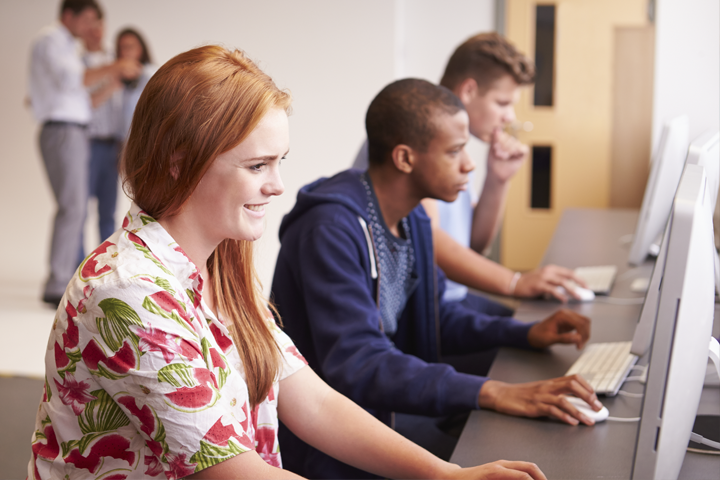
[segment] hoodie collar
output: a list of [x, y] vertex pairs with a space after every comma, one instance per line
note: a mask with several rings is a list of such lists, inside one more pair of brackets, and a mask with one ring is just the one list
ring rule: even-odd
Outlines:
[[280, 237], [282, 238], [284, 232], [292, 223], [317, 205], [329, 203], [342, 205], [364, 220], [368, 221], [366, 208], [368, 200], [360, 178], [364, 171], [360, 169], [348, 169], [329, 178], [323, 177], [301, 188], [298, 194], [296, 203], [292, 210], [283, 218], [280, 228]]

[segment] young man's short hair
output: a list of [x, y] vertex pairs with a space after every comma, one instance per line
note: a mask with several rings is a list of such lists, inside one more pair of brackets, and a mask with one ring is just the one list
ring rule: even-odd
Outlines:
[[371, 102], [366, 115], [366, 127], [368, 142], [369, 163], [378, 165], [384, 163], [391, 155], [396, 146], [402, 144], [422, 152], [426, 151], [437, 130], [434, 117], [439, 112], [453, 115], [465, 108], [457, 96], [448, 89], [420, 79], [402, 79], [394, 82], [385, 87]]
[[60, 13], [61, 16], [67, 10], [71, 11], [73, 15], [78, 15], [82, 12], [87, 8], [91, 8], [95, 10], [97, 14], [99, 19], [102, 19], [102, 12], [98, 3], [94, 0], [63, 0], [61, 4]]
[[493, 83], [504, 75], [509, 74], [520, 85], [534, 84], [535, 70], [534, 62], [518, 51], [512, 44], [499, 34], [493, 32], [479, 34], [471, 37], [458, 47], [449, 60], [440, 84], [452, 90], [467, 78], [474, 78], [482, 92], [487, 91]]

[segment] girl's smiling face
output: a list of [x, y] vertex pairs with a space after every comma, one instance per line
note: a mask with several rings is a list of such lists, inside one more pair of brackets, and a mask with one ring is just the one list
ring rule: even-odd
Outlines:
[[272, 108], [261, 120], [257, 126], [244, 141], [232, 149], [221, 154], [214, 160], [188, 201], [183, 207], [183, 211], [193, 216], [197, 226], [208, 237], [218, 243], [227, 238], [253, 241], [259, 239], [264, 229], [265, 207], [272, 197], [283, 193], [284, 187], [280, 177], [279, 167], [289, 148], [289, 134], [287, 113], [283, 110], [278, 108]]

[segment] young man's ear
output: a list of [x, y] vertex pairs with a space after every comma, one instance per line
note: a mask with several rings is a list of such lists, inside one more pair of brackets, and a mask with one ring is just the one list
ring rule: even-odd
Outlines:
[[455, 91], [456, 94], [461, 101], [465, 105], [469, 104], [472, 99], [478, 95], [478, 85], [475, 79], [471, 78], [467, 78], [458, 85]]
[[415, 159], [414, 157], [414, 153], [411, 147], [403, 144], [400, 144], [395, 146], [392, 152], [392, 160], [396, 168], [400, 171], [407, 174], [411, 173], [413, 169]]

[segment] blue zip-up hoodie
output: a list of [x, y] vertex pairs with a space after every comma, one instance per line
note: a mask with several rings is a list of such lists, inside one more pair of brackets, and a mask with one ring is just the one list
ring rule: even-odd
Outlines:
[[[378, 278], [382, 281], [382, 271], [378, 271], [366, 207], [368, 200], [360, 178], [362, 171], [353, 169], [311, 183], [300, 190], [295, 207], [284, 217], [280, 229], [281, 247], [272, 284], [272, 297], [288, 333], [313, 369], [331, 386], [388, 424], [392, 412], [439, 416], [476, 409], [480, 390], [486, 378], [457, 372], [450, 366], [439, 362], [440, 356], [475, 352], [499, 346], [530, 348], [526, 336], [532, 326], [507, 317], [493, 317], [467, 309], [457, 302], [442, 302], [445, 278], [434, 262], [430, 220], [420, 205], [409, 214], [408, 218], [415, 255], [418, 284], [399, 319], [397, 332], [391, 339], [384, 334], [377, 304]], [[285, 429], [280, 429], [285, 467], [312, 478], [368, 478], [368, 474], [344, 465], [301, 443]]]

